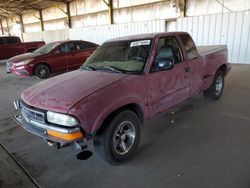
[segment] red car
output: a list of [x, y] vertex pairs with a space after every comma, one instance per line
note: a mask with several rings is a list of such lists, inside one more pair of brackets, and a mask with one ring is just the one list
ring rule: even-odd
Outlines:
[[34, 75], [41, 79], [49, 78], [50, 73], [58, 71], [62, 71], [75, 69], [79, 68], [92, 53], [97, 49], [98, 45], [90, 42], [77, 40], [79, 41], [63, 41], [50, 43], [34, 51], [34, 52], [16, 56], [8, 60], [6, 65], [7, 69], [7, 73], [13, 72], [17, 75], [22, 76], [32, 76]]
[[224, 85], [224, 79], [232, 67], [227, 61], [227, 46], [208, 46], [196, 47], [190, 35], [184, 32], [174, 32], [172, 33], [163, 33], [147, 34], [120, 38], [107, 41], [93, 54], [79, 70], [58, 76], [34, 85], [22, 92], [21, 99], [14, 102], [16, 109], [21, 109], [21, 114], [15, 116], [15, 120], [26, 130], [47, 140], [50, 145], [54, 145], [59, 148], [70, 145], [74, 145], [85, 150], [87, 141], [93, 140], [94, 147], [102, 159], [113, 165], [123, 163], [133, 156], [139, 143], [140, 137], [140, 130], [144, 121], [151, 119], [165, 112], [189, 98], [204, 92], [204, 96], [216, 101], [222, 96]]

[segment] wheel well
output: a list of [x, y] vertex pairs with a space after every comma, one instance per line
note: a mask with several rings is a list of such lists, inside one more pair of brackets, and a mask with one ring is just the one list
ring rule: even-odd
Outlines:
[[227, 72], [227, 66], [224, 64], [222, 65], [218, 68], [217, 72], [220, 71], [222, 71], [225, 76]]
[[133, 103], [129, 104], [128, 104], [119, 108], [114, 111], [107, 117], [105, 119], [101, 125], [99, 131], [98, 129], [97, 134], [103, 131], [106, 126], [107, 126], [109, 121], [113, 118], [119, 113], [122, 111], [126, 110], [130, 110], [134, 112], [138, 117], [141, 123], [143, 124], [144, 120], [144, 115], [143, 110], [140, 105]]
[[35, 70], [38, 65], [44, 64], [48, 66], [49, 68], [50, 74], [52, 71], [50, 65], [46, 63], [42, 62], [38, 64], [34, 67], [33, 71], [33, 75], [35, 75]]

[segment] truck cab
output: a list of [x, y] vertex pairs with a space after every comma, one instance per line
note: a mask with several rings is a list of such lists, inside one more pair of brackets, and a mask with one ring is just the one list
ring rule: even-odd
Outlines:
[[0, 57], [0, 61], [5, 61], [10, 58], [14, 56], [22, 54], [27, 52], [31, 52], [44, 45], [45, 43], [41, 41], [42, 42], [32, 42], [22, 43], [19, 37], [13, 36], [2, 36], [4, 37], [0, 37], [0, 52], [1, 50]]

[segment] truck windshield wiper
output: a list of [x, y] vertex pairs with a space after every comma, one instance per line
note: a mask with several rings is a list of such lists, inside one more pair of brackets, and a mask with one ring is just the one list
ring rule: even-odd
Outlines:
[[80, 68], [81, 70], [94, 71], [96, 69], [90, 66], [81, 66]]
[[97, 68], [98, 69], [104, 69], [109, 70], [113, 72], [120, 73], [120, 74], [124, 72], [123, 71], [114, 67], [103, 65]]

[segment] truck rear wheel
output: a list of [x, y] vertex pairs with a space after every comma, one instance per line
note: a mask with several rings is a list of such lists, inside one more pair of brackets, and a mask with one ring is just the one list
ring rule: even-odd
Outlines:
[[131, 111], [127, 110], [121, 112], [115, 116], [105, 128], [104, 130], [97, 134], [94, 140], [94, 146], [96, 151], [101, 158], [108, 163], [112, 165], [118, 165], [125, 162], [129, 159], [134, 155], [139, 143], [140, 137], [140, 127], [141, 123], [139, 119], [135, 113]]
[[35, 72], [34, 70], [35, 76], [36, 76], [41, 79], [45, 79], [49, 77], [50, 71], [49, 66], [45, 64], [40, 64], [35, 67]]
[[218, 71], [215, 75], [212, 85], [206, 90], [204, 92], [204, 96], [213, 100], [218, 100], [221, 96], [223, 92], [224, 88], [224, 73], [222, 71]]

